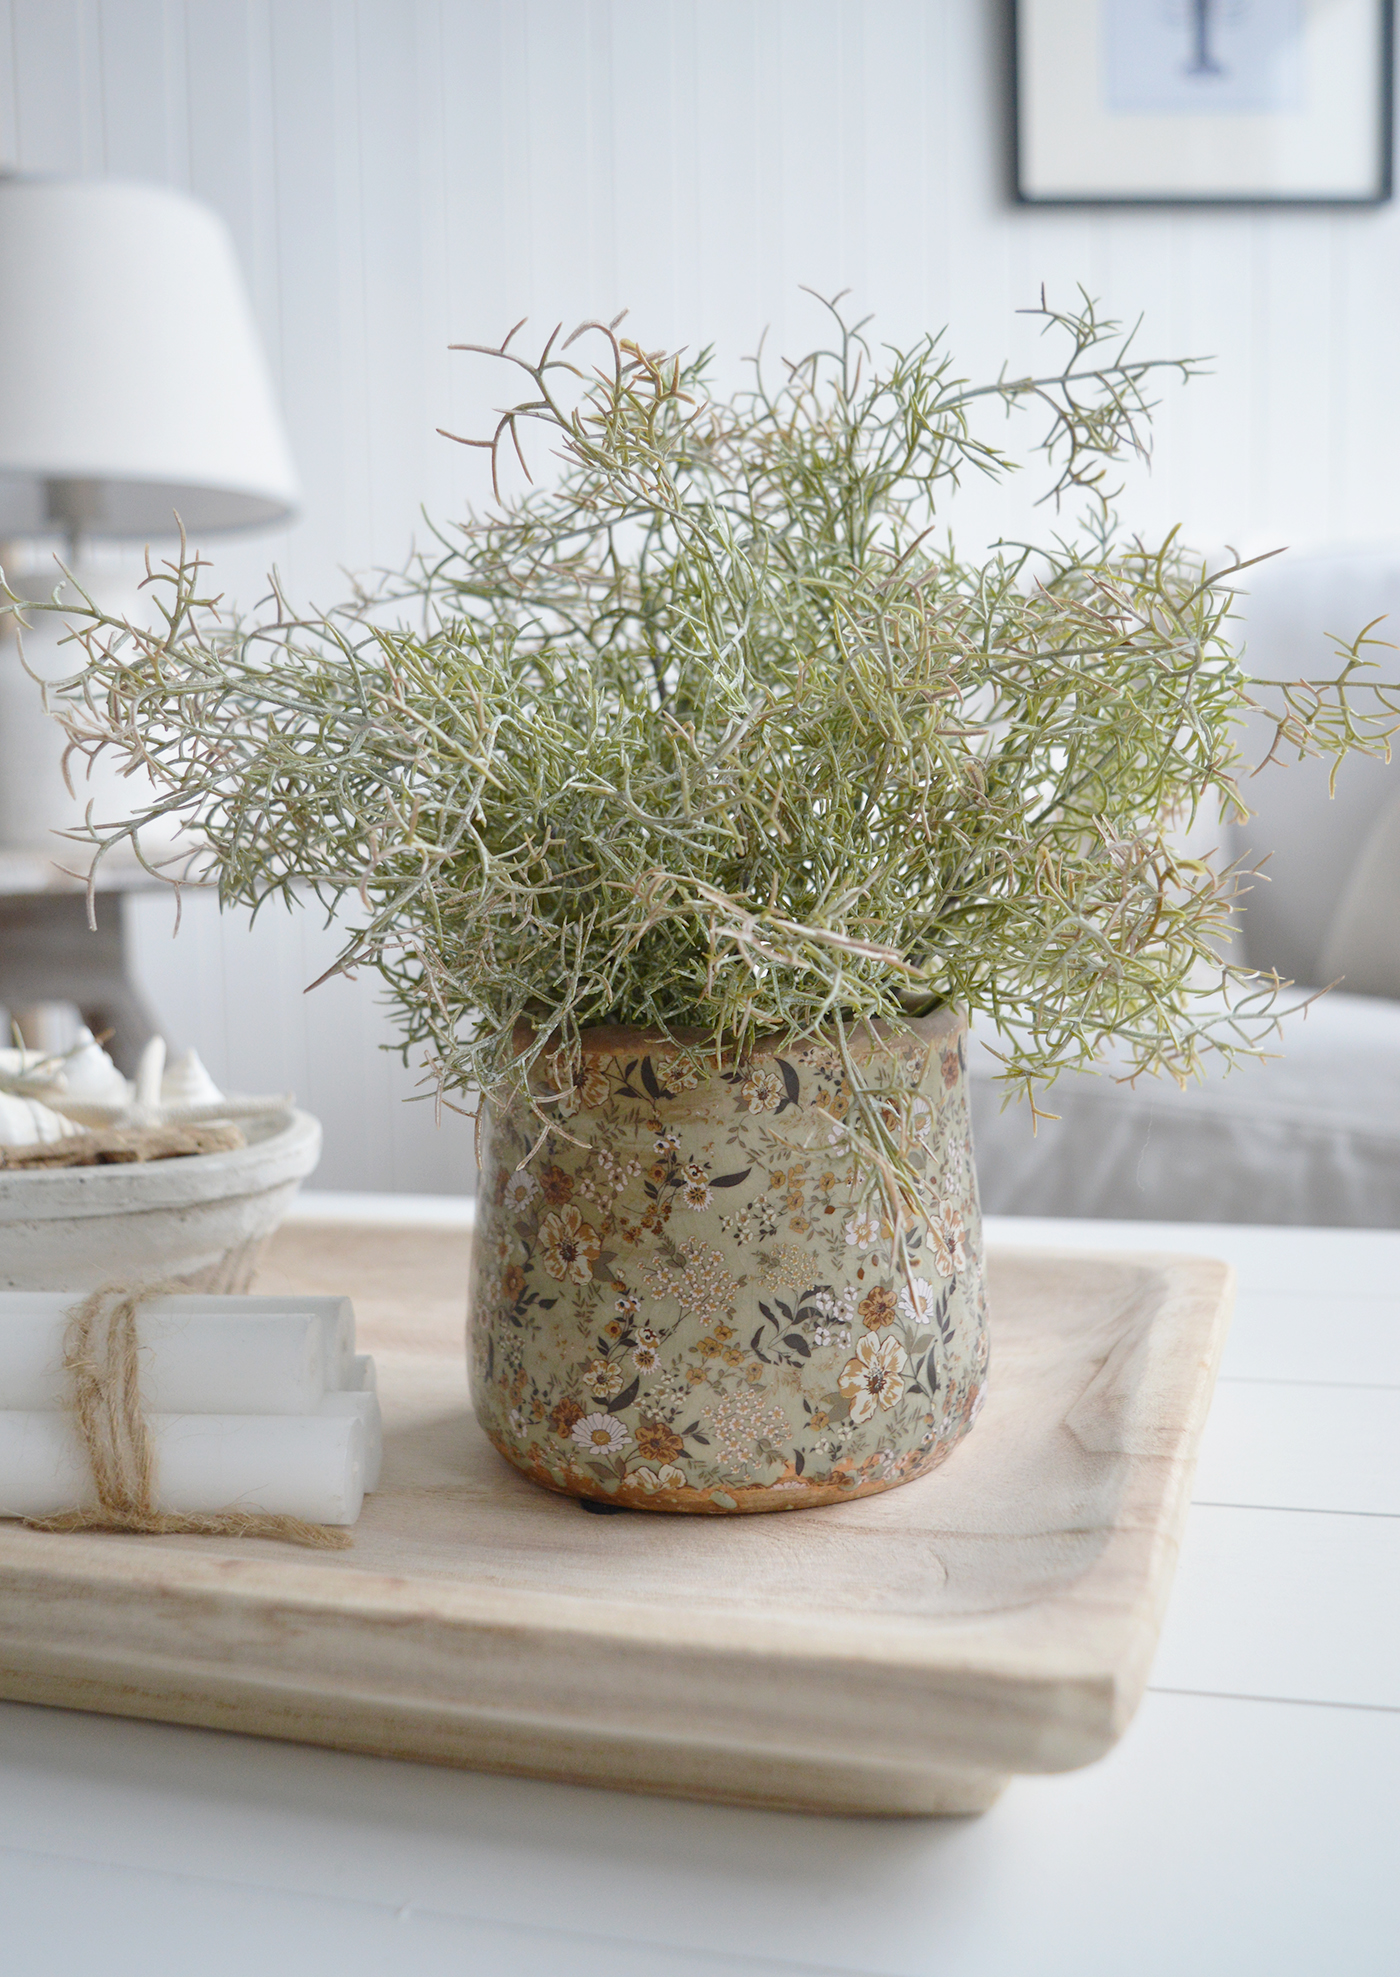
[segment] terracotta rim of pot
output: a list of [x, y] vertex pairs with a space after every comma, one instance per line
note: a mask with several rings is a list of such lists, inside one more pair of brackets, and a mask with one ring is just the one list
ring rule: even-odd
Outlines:
[[[617, 1055], [627, 1051], [706, 1048], [712, 1045], [713, 1033], [700, 1027], [678, 1026], [670, 1031], [626, 1025], [601, 1025], [583, 1029], [578, 1040], [584, 1056]], [[852, 1057], [867, 1056], [887, 1039], [911, 1034], [927, 1044], [940, 1035], [955, 1034], [968, 1025], [964, 1013], [951, 1004], [942, 1004], [926, 1014], [905, 1016], [898, 1024], [880, 1018], [853, 1026], [847, 1038]], [[781, 1033], [766, 1033], [740, 1051], [726, 1046], [718, 1061], [718, 1067], [763, 1056], [780, 1056], [794, 1049], [824, 1044], [835, 1048], [834, 1034], [827, 1028], [805, 1037], [784, 1038]], [[518, 1056], [531, 1047], [538, 1033], [527, 1018], [519, 1019], [513, 1034], [513, 1047]]]

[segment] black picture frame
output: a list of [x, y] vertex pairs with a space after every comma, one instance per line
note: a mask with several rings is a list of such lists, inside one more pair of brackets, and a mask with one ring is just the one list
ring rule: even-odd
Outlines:
[[[1104, 0], [1010, 0], [1010, 51], [1013, 132], [1012, 159], [1014, 196], [1020, 205], [1053, 209], [1107, 207], [1127, 208], [1368, 209], [1388, 203], [1393, 196], [1395, 0], [1352, 0], [1374, 13], [1376, 75], [1357, 74], [1354, 107], [1374, 118], [1374, 159], [1370, 181], [1353, 189], [1302, 190], [1294, 186], [1276, 191], [1223, 186], [1215, 191], [1196, 186], [1180, 189], [1102, 186], [1046, 189], [1043, 156], [1032, 157], [1034, 119], [1043, 122], [1057, 113], [1044, 102], [1035, 102], [1035, 91], [1045, 89], [1045, 75], [1033, 73], [1034, 51], [1028, 51], [1028, 22], [1038, 13], [1042, 41], [1045, 17], [1051, 6], [1080, 26], [1086, 13], [1104, 6]], [[1060, 113], [1083, 123], [1083, 106], [1070, 101]], [[1112, 161], [1104, 163], [1105, 175], [1112, 175]], [[1300, 5], [1316, 5], [1318, 0], [1300, 0]]]

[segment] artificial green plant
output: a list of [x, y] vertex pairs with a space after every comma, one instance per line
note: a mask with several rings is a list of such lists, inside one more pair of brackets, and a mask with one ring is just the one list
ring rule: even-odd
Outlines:
[[[1254, 679], [1229, 636], [1240, 564], [1209, 572], [1171, 536], [1149, 544], [1114, 516], [1113, 463], [1146, 449], [1150, 386], [1160, 369], [1092, 308], [1038, 312], [1063, 353], [1041, 375], [963, 382], [937, 338], [877, 349], [836, 300], [826, 343], [725, 400], [708, 394], [707, 360], [655, 354], [595, 323], [525, 359], [510, 336], [492, 354], [522, 387], [484, 447], [529, 463], [540, 428], [559, 458], [552, 480], [466, 517], [400, 578], [327, 614], [298, 618], [279, 592], [252, 622], [227, 613], [189, 552], [149, 572], [155, 630], [65, 603], [86, 664], [52, 694], [78, 757], [111, 752], [151, 774], [154, 798], [127, 818], [88, 818], [98, 859], [159, 821], [178, 820], [194, 848], [164, 875], [216, 882], [223, 903], [259, 907], [307, 888], [349, 925], [336, 969], [377, 968], [387, 983], [405, 1052], [419, 1054], [445, 1097], [530, 1086], [542, 1121], [556, 1116], [539, 1055], [564, 1091], [588, 1025], [649, 1025], [707, 1054], [827, 1030], [844, 1048], [856, 1026], [944, 1001], [999, 1026], [1011, 1084], [1032, 1089], [1117, 1041], [1119, 1071], [1193, 1074], [1204, 1051], [1256, 1049], [1279, 986], [1217, 959], [1237, 875], [1173, 855], [1173, 828], [1199, 809], [1244, 815], [1237, 730], [1253, 707], [1273, 707], [1277, 748], [1329, 755], [1384, 747], [1397, 704], [1358, 642], [1313, 682]], [[1032, 412], [1053, 520], [1046, 541], [961, 559], [944, 529], [961, 476], [1009, 471], [979, 414]], [[851, 1127], [877, 1173], [902, 1172], [898, 1133], [872, 1093], [858, 1098]]]

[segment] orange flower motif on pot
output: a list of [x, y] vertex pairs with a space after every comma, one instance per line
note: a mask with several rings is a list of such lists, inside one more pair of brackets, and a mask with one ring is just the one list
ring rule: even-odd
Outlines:
[[557, 1212], [547, 1215], [540, 1228], [539, 1237], [541, 1256], [545, 1271], [557, 1281], [584, 1284], [590, 1280], [594, 1263], [600, 1253], [601, 1245], [597, 1232], [584, 1221], [578, 1208], [570, 1205]]
[[552, 1206], [558, 1206], [570, 1200], [574, 1190], [574, 1179], [557, 1165], [551, 1164], [545, 1167], [539, 1178], [539, 1186], [546, 1202]]
[[887, 1286], [879, 1285], [871, 1289], [857, 1306], [858, 1314], [871, 1329], [877, 1329], [893, 1324], [897, 1314], [896, 1296]]
[[639, 1424], [636, 1435], [637, 1452], [644, 1460], [662, 1465], [670, 1463], [683, 1452], [683, 1440], [664, 1422], [643, 1416]]
[[860, 1425], [870, 1420], [879, 1408], [889, 1410], [903, 1397], [909, 1361], [899, 1341], [892, 1336], [878, 1341], [868, 1334], [859, 1341], [855, 1354], [840, 1374], [838, 1384], [849, 1404], [852, 1422]]
[[550, 1423], [555, 1433], [561, 1437], [569, 1436], [575, 1424], [584, 1417], [584, 1409], [572, 1397], [565, 1397], [558, 1402], [549, 1414]]

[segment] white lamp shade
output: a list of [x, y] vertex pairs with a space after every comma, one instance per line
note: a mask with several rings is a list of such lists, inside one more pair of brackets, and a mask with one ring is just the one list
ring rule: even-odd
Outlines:
[[187, 196], [151, 185], [0, 179], [0, 539], [71, 529], [84, 535], [142, 539], [175, 534], [174, 510], [192, 534], [274, 524], [294, 512], [300, 499], [295, 472], [231, 239], [219, 216]]

